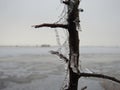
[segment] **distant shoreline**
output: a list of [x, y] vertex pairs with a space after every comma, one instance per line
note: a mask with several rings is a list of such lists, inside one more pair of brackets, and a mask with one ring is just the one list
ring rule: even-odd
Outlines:
[[[44, 45], [0, 45], [0, 47], [61, 47], [56, 45], [52, 45], [44, 44], [46, 45], [42, 44]], [[79, 46], [82, 47], [95, 47], [108, 48], [120, 48], [120, 46]]]

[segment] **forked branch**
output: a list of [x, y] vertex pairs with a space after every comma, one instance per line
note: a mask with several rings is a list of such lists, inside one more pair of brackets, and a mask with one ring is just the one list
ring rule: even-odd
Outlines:
[[68, 27], [68, 25], [64, 24], [53, 24], [45, 23], [43, 24], [38, 25], [34, 25], [31, 27], [37, 28], [44, 27], [57, 28], [62, 28], [67, 29]]
[[109, 76], [101, 74], [91, 73], [80, 73], [80, 77], [94, 77], [99, 78], [108, 79], [118, 83], [120, 83], [120, 80], [119, 80], [114, 77]]

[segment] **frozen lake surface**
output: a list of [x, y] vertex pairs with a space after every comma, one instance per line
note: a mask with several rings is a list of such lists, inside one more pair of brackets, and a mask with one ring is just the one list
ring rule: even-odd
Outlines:
[[[10, 47], [0, 47], [0, 90], [60, 90], [61, 87], [63, 83], [65, 77], [64, 62], [63, 63], [61, 59], [60, 61], [59, 58], [49, 53], [50, 50], [57, 50], [57, 47]], [[81, 50], [80, 63], [82, 63], [82, 67], [81, 65], [82, 70], [85, 70], [89, 68], [89, 70], [94, 72], [107, 74], [108, 75], [116, 76], [116, 77], [120, 78], [120, 48], [118, 47], [82, 47]], [[81, 78], [79, 81], [79, 89], [77, 90], [80, 90], [81, 87], [87, 86], [87, 89], [85, 90], [108, 90], [108, 89], [110, 85], [106, 84], [109, 83], [105, 80], [89, 78]], [[120, 90], [119, 85], [118, 85], [115, 83], [113, 83], [113, 86], [115, 86], [112, 90]], [[111, 80], [110, 83], [112, 83]]]

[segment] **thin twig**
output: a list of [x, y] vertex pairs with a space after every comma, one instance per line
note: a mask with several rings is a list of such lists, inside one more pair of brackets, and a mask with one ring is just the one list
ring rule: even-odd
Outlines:
[[51, 54], [54, 54], [58, 56], [62, 59], [67, 63], [69, 61], [67, 57], [66, 57], [62, 54], [56, 51], [50, 51]]
[[99, 78], [108, 79], [118, 83], [120, 83], [120, 80], [119, 80], [114, 77], [113, 77], [106, 75], [93, 73], [80, 73], [80, 77], [94, 77]]
[[68, 27], [68, 25], [64, 24], [55, 24], [43, 23], [45, 24], [35, 25], [31, 26], [35, 28], [45, 27], [58, 28], [63, 28], [67, 29]]

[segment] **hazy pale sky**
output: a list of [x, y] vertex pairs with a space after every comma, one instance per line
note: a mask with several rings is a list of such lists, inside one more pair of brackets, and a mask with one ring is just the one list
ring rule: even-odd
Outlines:
[[[56, 45], [57, 43], [56, 41], [54, 29], [45, 28], [35, 29], [31, 27], [32, 25], [36, 24], [40, 24], [46, 22], [51, 22], [53, 23], [59, 19], [59, 15], [61, 14], [64, 5], [60, 3], [60, 0], [0, 0], [0, 45], [36, 45], [47, 44]], [[120, 0], [82, 0], [81, 4], [81, 8], [85, 9], [84, 10], [80, 17], [81, 19], [81, 24], [82, 32], [80, 32], [80, 37], [81, 45], [88, 45], [107, 46], [120, 46], [120, 19]], [[64, 38], [65, 33], [64, 30], [60, 29], [61, 39], [61, 41], [64, 41], [65, 37]]]

